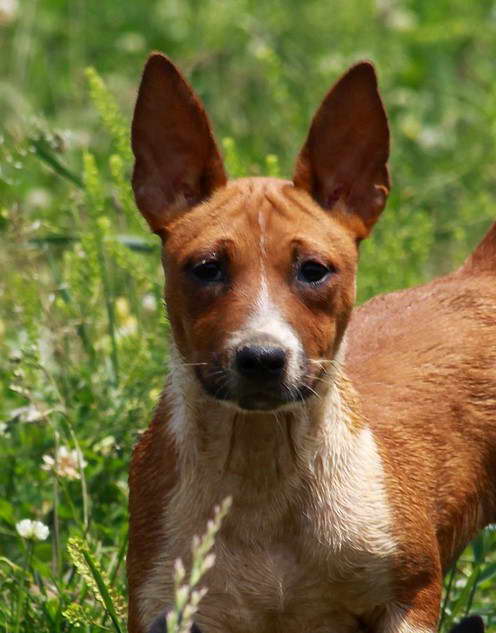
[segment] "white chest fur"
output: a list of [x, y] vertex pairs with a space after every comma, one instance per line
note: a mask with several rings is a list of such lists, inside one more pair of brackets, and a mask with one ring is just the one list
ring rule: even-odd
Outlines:
[[274, 431], [250, 429], [237, 420], [238, 429], [226, 434], [221, 425], [212, 426], [212, 419], [203, 424], [206, 434], [195, 457], [196, 469], [187, 468], [169, 503], [164, 520], [164, 551], [157, 561], [155, 571], [142, 587], [142, 619], [149, 624], [171, 601], [171, 566], [176, 557], [188, 559], [191, 540], [210, 514], [213, 505], [229, 494], [233, 496], [233, 507], [216, 542], [216, 565], [205, 580], [209, 590], [200, 607], [198, 621], [206, 633], [263, 633], [311, 631], [315, 633], [352, 633], [358, 629], [360, 620], [391, 599], [389, 576], [395, 544], [391, 534], [391, 516], [385, 490], [382, 462], [369, 427], [353, 428], [347, 410], [332, 388], [328, 401], [318, 403], [318, 409], [291, 418], [286, 425], [273, 419]]

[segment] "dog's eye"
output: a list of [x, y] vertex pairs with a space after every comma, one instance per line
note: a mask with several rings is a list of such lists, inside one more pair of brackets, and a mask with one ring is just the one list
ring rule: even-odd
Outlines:
[[309, 284], [317, 284], [323, 281], [332, 271], [332, 269], [315, 260], [307, 260], [300, 264], [297, 271], [297, 277], [299, 281]]
[[191, 271], [195, 279], [203, 283], [214, 283], [223, 281], [225, 276], [222, 263], [214, 259], [202, 261], [192, 267]]

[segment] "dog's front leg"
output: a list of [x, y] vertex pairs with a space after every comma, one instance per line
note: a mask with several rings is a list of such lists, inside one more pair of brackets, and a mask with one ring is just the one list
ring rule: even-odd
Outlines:
[[[164, 614], [157, 617], [149, 628], [147, 633], [168, 633], [166, 617]], [[193, 624], [190, 630], [190, 633], [202, 633], [200, 629], [198, 628], [196, 624]]]
[[376, 628], [377, 633], [437, 633], [442, 590], [442, 578], [440, 570], [432, 570], [428, 578], [418, 578], [416, 583], [414, 579], [407, 583], [398, 591], [394, 602], [388, 605]]

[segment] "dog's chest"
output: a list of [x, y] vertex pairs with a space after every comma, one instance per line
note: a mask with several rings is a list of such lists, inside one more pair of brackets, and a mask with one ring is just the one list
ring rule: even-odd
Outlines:
[[266, 546], [254, 546], [237, 554], [220, 542], [216, 567], [208, 581], [209, 591], [201, 606], [197, 621], [203, 633], [300, 633], [305, 630], [314, 633], [354, 633], [360, 629], [360, 623], [370, 617], [378, 605], [384, 604], [390, 593], [388, 563], [373, 552], [363, 551], [363, 544], [342, 544], [340, 551], [331, 551], [329, 544], [321, 547], [316, 543], [306, 543], [307, 535], [299, 539]]
[[[356, 633], [391, 597], [390, 579], [392, 562], [396, 547], [391, 535], [390, 509], [384, 487], [382, 465], [370, 431], [364, 430], [355, 439], [352, 455], [334, 463], [334, 473], [323, 472], [327, 466], [323, 464], [302, 485], [291, 504], [274, 521], [274, 506], [283, 507], [275, 498], [265, 520], [264, 513], [237, 515], [233, 532], [219, 535], [217, 546], [217, 563], [208, 581], [209, 591], [200, 609], [199, 623], [204, 622], [204, 633], [300, 633], [305, 630], [314, 633]], [[271, 518], [272, 528], [266, 529]]]
[[[312, 468], [297, 476], [287, 473], [270, 488], [260, 475], [246, 483], [246, 477], [222, 477], [215, 490], [207, 487], [199, 494], [201, 479], [177, 490], [168, 508], [169, 548], [143, 588], [145, 620], [149, 621], [172, 600], [171, 572], [172, 562], [179, 557], [187, 561], [194, 527], [203, 523], [198, 517], [203, 502], [209, 508], [229, 494], [233, 496], [234, 503], [216, 539], [216, 564], [203, 580], [209, 591], [201, 603], [197, 618], [202, 633], [332, 633], [357, 633], [364, 621], [391, 599], [390, 580], [391, 562], [395, 552], [395, 544], [391, 536], [390, 510], [384, 486], [384, 475], [372, 434], [364, 428], [360, 433], [339, 438], [336, 433], [333, 448], [314, 460]], [[199, 502], [191, 505], [192, 497]]]

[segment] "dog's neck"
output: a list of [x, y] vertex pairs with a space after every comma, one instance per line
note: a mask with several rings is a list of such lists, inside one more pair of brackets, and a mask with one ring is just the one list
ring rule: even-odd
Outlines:
[[366, 550], [370, 541], [382, 551], [389, 552], [393, 542], [389, 537], [384, 541], [383, 534], [390, 535], [390, 517], [384, 485], [384, 473], [380, 455], [370, 428], [362, 418], [354, 389], [342, 372], [341, 363], [335, 362], [318, 393], [294, 409], [277, 413], [241, 413], [205, 396], [185, 364], [172, 368], [168, 392], [172, 416], [170, 420], [178, 449], [178, 484], [172, 505], [177, 509], [177, 516], [196, 516], [197, 521], [205, 521], [212, 516], [212, 508], [228, 496], [233, 498], [233, 508], [223, 524], [224, 537], [232, 540], [233, 547], [243, 543], [266, 543], [285, 535], [291, 540], [291, 536], [307, 529], [301, 517], [314, 516], [311, 539], [324, 540], [337, 552], [346, 547]]
[[167, 393], [171, 415], [171, 428], [179, 454], [179, 467], [185, 472], [194, 472], [206, 482], [223, 489], [230, 495], [242, 489], [245, 500], [251, 498], [247, 493], [251, 489], [258, 494], [273, 494], [282, 489], [296, 485], [297, 481], [326, 462], [326, 470], [338, 462], [342, 465], [346, 456], [353, 448], [353, 440], [363, 427], [358, 411], [354, 390], [343, 374], [341, 360], [336, 358], [319, 383], [314, 396], [290, 409], [277, 412], [244, 412], [206, 396], [194, 375], [193, 368], [182, 362], [177, 352], [173, 349], [170, 377]]

